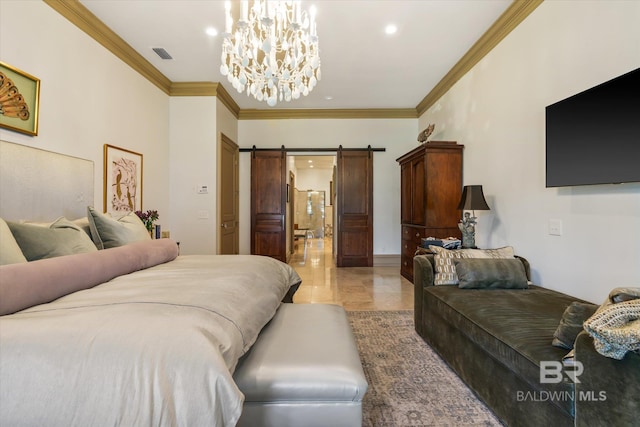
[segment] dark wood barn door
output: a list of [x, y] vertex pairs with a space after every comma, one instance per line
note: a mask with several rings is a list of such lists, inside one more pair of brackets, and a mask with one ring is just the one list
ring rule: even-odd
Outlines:
[[282, 151], [252, 151], [251, 156], [251, 254], [270, 256], [286, 263], [286, 229], [285, 225], [286, 203], [286, 153]]
[[367, 266], [373, 266], [373, 153], [369, 150], [345, 151], [339, 150], [337, 154], [337, 174], [336, 179], [337, 207], [337, 231], [333, 236], [337, 239], [336, 252], [336, 263], [338, 267]]

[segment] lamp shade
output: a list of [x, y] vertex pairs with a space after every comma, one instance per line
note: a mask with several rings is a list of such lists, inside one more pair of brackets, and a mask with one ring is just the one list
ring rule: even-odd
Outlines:
[[490, 209], [485, 200], [483, 192], [482, 185], [469, 185], [463, 187], [462, 195], [458, 207], [459, 210], [490, 210]]

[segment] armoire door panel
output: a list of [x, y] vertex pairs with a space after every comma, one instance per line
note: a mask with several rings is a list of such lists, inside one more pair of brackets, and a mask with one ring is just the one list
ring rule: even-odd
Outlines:
[[412, 177], [412, 167], [411, 163], [406, 163], [401, 166], [401, 223], [412, 223], [412, 206], [411, 208], [412, 200], [412, 193], [411, 189]]
[[424, 157], [421, 157], [411, 162], [412, 168], [412, 196], [411, 200], [412, 210], [412, 217], [410, 223], [418, 225], [425, 225], [425, 211], [427, 207], [426, 179], [425, 172], [425, 162]]
[[439, 189], [437, 197], [427, 197], [426, 204], [426, 223], [422, 224], [428, 227], [456, 227], [460, 217], [460, 212], [457, 208], [461, 196], [462, 180], [462, 175], [460, 172], [460, 166], [462, 162], [462, 151], [441, 150], [431, 153], [426, 158], [426, 178], [428, 182], [428, 188], [435, 188]]

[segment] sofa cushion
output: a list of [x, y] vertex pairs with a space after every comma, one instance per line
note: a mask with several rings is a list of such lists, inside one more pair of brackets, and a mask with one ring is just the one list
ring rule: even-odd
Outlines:
[[[548, 383], [540, 384], [540, 361], [561, 361], [567, 350], [551, 346], [551, 339], [564, 311], [576, 298], [533, 285], [526, 289], [515, 290], [507, 289], [462, 289], [451, 286], [432, 286], [424, 289], [424, 302], [423, 310], [432, 310], [445, 321], [461, 332], [493, 358], [497, 360], [530, 385], [531, 389], [558, 392], [562, 397], [573, 393], [573, 382]], [[559, 399], [551, 402], [573, 416], [573, 401], [569, 399]], [[515, 396], [505, 396], [510, 399]]]
[[574, 301], [567, 308], [563, 314], [562, 318], [553, 336], [552, 345], [569, 350], [573, 349], [575, 340], [579, 333], [584, 330], [583, 323], [594, 314], [598, 307], [597, 305], [589, 303], [585, 303]]
[[513, 248], [509, 246], [495, 249], [465, 249], [449, 250], [441, 247], [430, 245], [429, 249], [435, 253], [434, 260], [434, 268], [436, 274], [434, 280], [434, 285], [458, 285], [459, 281], [456, 272], [453, 260], [463, 258], [514, 258], [514, 252]]
[[454, 259], [454, 263], [457, 275], [459, 279], [459, 287], [465, 289], [479, 288], [482, 289], [526, 289], [528, 285], [524, 267], [521, 261], [517, 259], [475, 259]]

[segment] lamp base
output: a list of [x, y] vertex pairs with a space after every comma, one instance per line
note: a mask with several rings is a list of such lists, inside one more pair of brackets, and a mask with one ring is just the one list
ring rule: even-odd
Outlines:
[[462, 245], [461, 243], [462, 248], [473, 249], [477, 248], [475, 242], [475, 232], [470, 232], [466, 230], [463, 230], [462, 237]]

